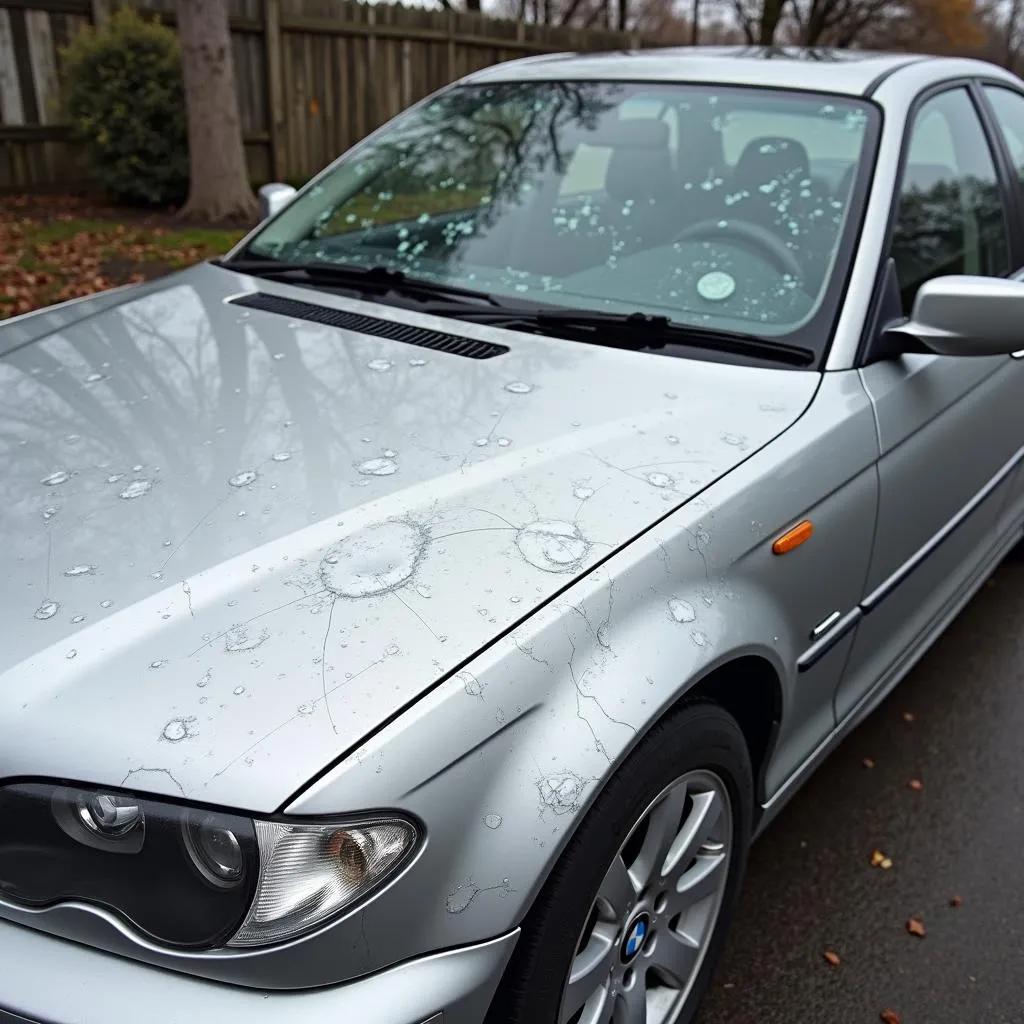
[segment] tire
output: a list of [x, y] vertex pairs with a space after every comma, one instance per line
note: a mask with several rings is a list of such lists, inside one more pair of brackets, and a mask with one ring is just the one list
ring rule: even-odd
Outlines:
[[[519, 942], [493, 1001], [487, 1024], [583, 1024], [646, 1020], [639, 983], [671, 1004], [649, 1018], [659, 1024], [692, 1024], [712, 974], [733, 915], [749, 848], [754, 797], [753, 774], [745, 739], [735, 720], [716, 704], [686, 703], [656, 725], [608, 782], [569, 843], [526, 918]], [[679, 859], [686, 893], [680, 898], [675, 881], [667, 886], [668, 897], [677, 902], [659, 907], [655, 897], [666, 883], [649, 884], [631, 904], [637, 886], [622, 888], [623, 872], [631, 862], [635, 879], [645, 878], [648, 865], [669, 865], [672, 849], [688, 847], [678, 838], [664, 860], [665, 840], [658, 846], [653, 837], [678, 833], [677, 821], [689, 826], [703, 814], [713, 815], [717, 800], [723, 807], [698, 859]], [[687, 933], [696, 933], [703, 920], [701, 948], [688, 968], [674, 939], [679, 903], [713, 883], [718, 895], [704, 896], [684, 913]], [[570, 968], [586, 977], [567, 990]], [[657, 964], [661, 959], [671, 966], [673, 975]], [[579, 1013], [571, 1012], [580, 999], [585, 1000]], [[598, 964], [590, 974], [580, 965]], [[680, 803], [681, 778], [687, 794]], [[718, 848], [727, 832], [724, 855]], [[591, 980], [597, 987], [588, 999]]]

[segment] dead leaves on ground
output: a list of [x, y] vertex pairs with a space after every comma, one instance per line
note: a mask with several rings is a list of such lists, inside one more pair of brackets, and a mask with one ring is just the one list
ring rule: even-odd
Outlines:
[[[915, 914], [905, 920], [904, 929], [907, 935], [917, 939], [924, 939], [927, 933], [924, 921], [921, 916]], [[884, 870], [891, 870], [894, 865], [892, 858], [882, 850], [874, 849], [870, 857], [871, 866]], [[884, 1009], [879, 1014], [879, 1019], [885, 1024], [902, 1024], [902, 1016], [894, 1009]], [[829, 968], [838, 968], [842, 962], [838, 954], [830, 949], [824, 949], [823, 958]], [[907, 781], [908, 788], [915, 792], [922, 792], [924, 787], [921, 779], [914, 777]], [[962, 904], [962, 899], [958, 894], [948, 898], [948, 907], [959, 908]], [[862, 766], [867, 769], [876, 768], [876, 762], [873, 758], [865, 756], [861, 760]], [[915, 719], [914, 712], [905, 711], [900, 714], [905, 723], [913, 723]]]
[[163, 223], [157, 215], [142, 217], [135, 211], [121, 211], [98, 207], [80, 198], [61, 196], [12, 196], [0, 201], [0, 320], [53, 303], [87, 295], [119, 285], [137, 282], [221, 254], [240, 234], [204, 230]]
[[872, 866], [879, 867], [885, 870], [890, 870], [893, 866], [893, 861], [881, 851], [876, 849], [871, 856], [871, 862]]

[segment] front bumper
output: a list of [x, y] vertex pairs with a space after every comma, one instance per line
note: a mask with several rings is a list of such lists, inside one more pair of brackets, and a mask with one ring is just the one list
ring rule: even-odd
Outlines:
[[155, 1024], [322, 1024], [349, 1021], [378, 1024], [481, 1024], [519, 934], [518, 930], [485, 943], [420, 958], [336, 987], [295, 992], [269, 991], [242, 988], [149, 966], [0, 920], [0, 1024], [136, 1024], [140, 1020]]

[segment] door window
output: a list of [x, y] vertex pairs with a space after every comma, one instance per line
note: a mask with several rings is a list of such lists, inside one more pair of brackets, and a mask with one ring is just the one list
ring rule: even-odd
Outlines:
[[895, 261], [904, 311], [908, 316], [920, 285], [935, 277], [956, 274], [1004, 276], [1011, 270], [1006, 215], [994, 163], [980, 121], [966, 88], [957, 88], [942, 93], [923, 104], [913, 121], [890, 251]]
[[1024, 96], [1007, 88], [992, 86], [984, 86], [985, 91], [1020, 181], [1024, 186]]

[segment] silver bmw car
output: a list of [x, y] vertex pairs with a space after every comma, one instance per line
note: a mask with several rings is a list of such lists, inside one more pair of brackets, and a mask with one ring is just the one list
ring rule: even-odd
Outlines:
[[264, 188], [266, 220], [226, 257], [165, 278], [27, 314], [0, 326], [0, 596], [0, 1022], [60, 1024], [322, 1024], [687, 1024], [696, 1018], [735, 906], [749, 844], [838, 740], [889, 692], [1023, 535], [1024, 515], [1024, 221], [1024, 82], [977, 61], [852, 53], [699, 49], [531, 58], [483, 70], [414, 106], [340, 158], [301, 190]]

